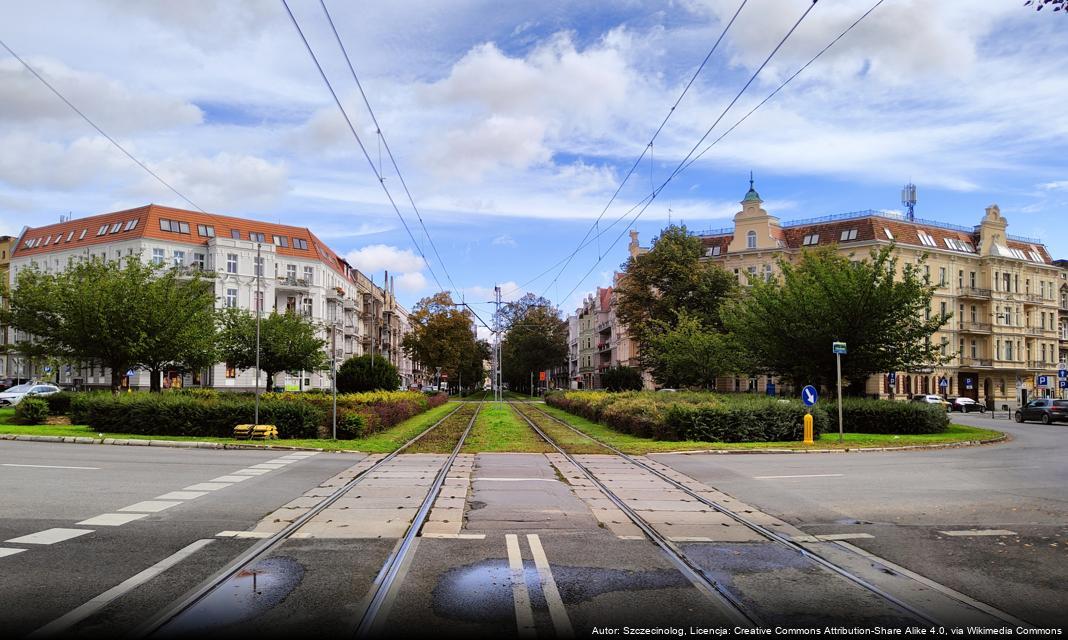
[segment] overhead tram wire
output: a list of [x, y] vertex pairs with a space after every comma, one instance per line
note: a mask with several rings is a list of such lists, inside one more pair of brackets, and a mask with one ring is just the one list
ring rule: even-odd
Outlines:
[[446, 291], [415, 238], [388, 188], [382, 175], [360, 137], [334, 88], [288, 4], [287, 0], [281, 0], [285, 9], [314, 63], [358, 145], [385, 194], [408, 236], [424, 261], [440, 291]]
[[[427, 228], [395, 158], [390, 148], [356, 71], [324, 0], [320, 0], [320, 4], [360, 94], [374, 124], [381, 144], [384, 148], [389, 158], [422, 229], [443, 272], [455, 292], [460, 292], [448, 271]], [[380, 159], [379, 164], [381, 168], [381, 146], [379, 152]]]
[[[629, 225], [622, 230], [612, 242], [605, 254], [611, 251], [626, 232], [627, 228], [635, 223], [652, 203], [660, 192], [687, 166], [687, 162], [712, 131], [741, 97], [756, 78], [814, 8], [818, 0], [813, 0], [806, 10], [783, 37], [712, 124], [671, 173], [647, 198], [647, 202], [632, 219]], [[604, 257], [598, 259], [564, 298], [569, 298], [582, 284], [602, 261]]]
[[[748, 0], [742, 0], [735, 12], [686, 85], [638, 157], [634, 162], [622, 180], [601, 212], [587, 231], [576, 249], [564, 259], [562, 268], [556, 278], [560, 277], [571, 261], [584, 246], [591, 233], [598, 228], [599, 223], [643, 160], [647, 152], [651, 155], [654, 142], [666, 125], [730, 29]], [[542, 298], [557, 279], [553, 279], [541, 294]]]
[[191, 206], [203, 213], [207, 213], [205, 210], [170, 184], [135, 156], [99, 126], [50, 83], [0, 38], [0, 45], [61, 100], [102, 136], [118, 149], [127, 157], [150, 175], [157, 181]]

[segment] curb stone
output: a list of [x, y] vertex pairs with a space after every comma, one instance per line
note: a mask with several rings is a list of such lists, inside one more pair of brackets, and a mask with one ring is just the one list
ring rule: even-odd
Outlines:
[[0, 440], [78, 444], [112, 445], [121, 446], [146, 446], [172, 448], [186, 448], [232, 450], [277, 451], [312, 451], [330, 453], [355, 454], [365, 454], [366, 452], [354, 450], [328, 450], [320, 448], [302, 447], [279, 445], [262, 445], [192, 441], [180, 441], [133, 439], [99, 438], [82, 437], [33, 435], [0, 434]]
[[906, 445], [895, 447], [861, 447], [838, 449], [716, 449], [649, 452], [642, 455], [660, 455], [709, 454], [727, 455], [732, 454], [803, 454], [826, 453], [856, 453], [931, 450], [977, 446], [1000, 443], [1009, 440], [1009, 436], [1005, 433], [998, 437], [981, 440], [972, 440], [924, 445]]

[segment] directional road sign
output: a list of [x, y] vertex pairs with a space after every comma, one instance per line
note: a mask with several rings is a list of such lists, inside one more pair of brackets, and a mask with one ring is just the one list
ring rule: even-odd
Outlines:
[[1062, 379], [1068, 378], [1068, 369], [1063, 369], [1063, 368], [1058, 370], [1058, 376], [1061, 380]]
[[802, 389], [802, 397], [803, 403], [807, 406], [813, 406], [818, 399], [818, 393], [815, 387], [808, 385]]
[[847, 354], [847, 346], [845, 342], [832, 342], [832, 349], [833, 353], [838, 354]]

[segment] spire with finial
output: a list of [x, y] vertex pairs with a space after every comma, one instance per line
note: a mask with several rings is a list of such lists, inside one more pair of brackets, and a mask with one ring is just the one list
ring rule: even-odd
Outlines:
[[762, 202], [761, 198], [754, 188], [754, 183], [752, 171], [750, 173], [750, 188], [743, 200], [743, 204], [746, 202]]

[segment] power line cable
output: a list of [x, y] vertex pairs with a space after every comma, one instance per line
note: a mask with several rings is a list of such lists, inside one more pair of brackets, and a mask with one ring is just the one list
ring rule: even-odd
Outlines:
[[320, 0], [320, 4], [337, 42], [365, 105], [375, 126], [379, 139], [379, 169], [381, 173], [382, 149], [384, 147], [422, 229], [427, 238], [440, 267], [455, 291], [459, 290], [448, 271], [428, 230], [388, 143], [358, 76], [324, 0]]
[[282, 0], [283, 5], [322, 78], [347, 124], [351, 132], [396, 214], [410, 239], [424, 261], [440, 291], [445, 290], [411, 231], [399, 208], [385, 184], [385, 180], [377, 168], [371, 156], [360, 137], [333, 86], [326, 74], [304, 33], [289, 6], [287, 0]]
[[[611, 244], [608, 251], [612, 250], [629, 227], [635, 223], [652, 203], [660, 192], [687, 166], [687, 162], [712, 131], [740, 98], [756, 78], [814, 8], [818, 0], [813, 0], [806, 10], [783, 37], [721, 113], [698, 141], [676, 167], [663, 183], [652, 192], [646, 203], [633, 218], [628, 226], [624, 228]], [[601, 262], [604, 258], [599, 258], [565, 297], [565, 299], [570, 297]]]
[[100, 134], [125, 155], [149, 174], [156, 180], [191, 206], [204, 213], [208, 213], [189, 198], [180, 192], [135, 156], [99, 126], [50, 83], [1, 39], [0, 45], [17, 60], [33, 75], [71, 109], [76, 113]]

